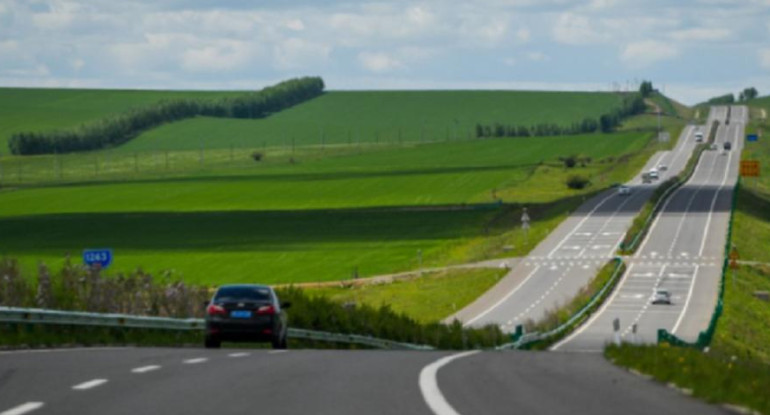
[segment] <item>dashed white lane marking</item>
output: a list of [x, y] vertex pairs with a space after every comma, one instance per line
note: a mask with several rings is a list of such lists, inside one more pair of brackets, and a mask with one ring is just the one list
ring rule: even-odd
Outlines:
[[22, 415], [30, 412], [40, 408], [44, 406], [44, 403], [40, 402], [28, 402], [13, 408], [7, 410], [0, 413], [0, 415]]
[[234, 358], [245, 357], [250, 355], [250, 353], [240, 352], [238, 353], [232, 353], [228, 355], [229, 357]]
[[676, 332], [680, 325], [688, 308], [690, 300], [691, 299], [697, 276], [698, 271], [698, 267], [696, 264], [692, 278], [690, 282], [690, 288], [689, 288], [685, 303], [677, 320], [671, 332], [672, 334], [676, 333]]
[[473, 350], [444, 357], [428, 365], [422, 369], [419, 378], [419, 386], [424, 399], [426, 403], [433, 413], [437, 415], [460, 415], [454, 409], [446, 400], [440, 390], [437, 381], [437, 373], [439, 369], [454, 360], [478, 353], [478, 350]]
[[132, 369], [131, 372], [139, 374], [148, 372], [156, 370], [161, 368], [161, 366], [157, 365], [147, 365], [149, 366], [145, 366]]
[[500, 305], [506, 301], [514, 294], [523, 286], [527, 283], [530, 278], [540, 269], [540, 266], [536, 266], [525, 279], [512, 290], [502, 298], [490, 307], [484, 311], [480, 313], [475, 317], [465, 322], [462, 326], [469, 326], [489, 313]]
[[196, 364], [203, 363], [209, 360], [207, 359], [209, 358], [194, 358], [192, 359], [188, 359], [183, 361], [184, 364]]
[[272, 350], [267, 353], [269, 354], [278, 354], [287, 352], [287, 350]]
[[109, 380], [105, 379], [95, 379], [76, 385], [71, 388], [74, 390], [86, 390], [94, 388], [103, 384], [107, 382]]

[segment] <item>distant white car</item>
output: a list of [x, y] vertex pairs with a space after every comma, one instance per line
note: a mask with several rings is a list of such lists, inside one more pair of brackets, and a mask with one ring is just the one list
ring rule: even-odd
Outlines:
[[668, 305], [672, 305], [671, 300], [670, 293], [666, 290], [661, 289], [657, 289], [654, 294], [652, 298], [652, 304], [655, 305], [663, 304]]
[[703, 140], [703, 132], [701, 131], [696, 131], [695, 136], [695, 141], [698, 142], [702, 142]]
[[648, 173], [650, 178], [653, 179], [659, 179], [659, 174], [657, 169], [656, 168], [652, 168]]
[[625, 185], [622, 185], [618, 187], [618, 194], [621, 195], [630, 195], [631, 191], [631, 189], [630, 187]]

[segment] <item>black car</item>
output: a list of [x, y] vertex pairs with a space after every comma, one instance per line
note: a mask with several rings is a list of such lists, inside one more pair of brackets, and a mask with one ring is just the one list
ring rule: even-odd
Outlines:
[[281, 303], [272, 287], [261, 285], [226, 285], [220, 287], [210, 302], [206, 303], [206, 315], [205, 348], [219, 348], [222, 341], [243, 342], [271, 342], [273, 348], [282, 349], [287, 347], [287, 316], [283, 310], [289, 307], [291, 303]]

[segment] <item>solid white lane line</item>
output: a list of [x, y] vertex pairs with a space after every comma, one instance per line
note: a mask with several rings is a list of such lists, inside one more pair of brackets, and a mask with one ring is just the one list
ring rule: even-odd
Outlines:
[[245, 357], [250, 355], [250, 353], [241, 352], [239, 353], [232, 353], [228, 355], [229, 357], [234, 358]]
[[28, 402], [13, 408], [7, 410], [0, 413], [0, 415], [22, 415], [30, 412], [40, 408], [44, 406], [44, 403], [40, 402]]
[[606, 300], [600, 309], [586, 322], [571, 334], [550, 348], [549, 350], [554, 351], [579, 335], [594, 323], [597, 318], [602, 315], [622, 289], [625, 284], [630, 278], [626, 276], [631, 275], [631, 271], [635, 265], [635, 263], [631, 263], [626, 270], [623, 276], [621, 276], [621, 280], [610, 297]]
[[699, 266], [696, 264], [694, 274], [693, 274], [690, 286], [687, 297], [685, 303], [677, 320], [674, 326], [671, 331], [672, 334], [675, 334], [680, 325], [687, 310], [692, 295], [696, 280]]
[[[727, 166], [720, 186], [715, 192], [710, 208], [701, 245], [698, 256], [702, 256], [705, 246], [709, 229], [710, 224], [716, 201], [719, 195], [719, 193], [724, 186], [731, 168], [731, 163], [733, 151], [729, 151]], [[739, 129], [736, 128], [733, 142], [735, 142], [737, 147], [737, 140], [739, 139], [737, 133]]]
[[209, 360], [207, 359], [209, 358], [194, 358], [192, 359], [188, 359], [183, 361], [184, 364], [196, 364], [203, 363]]
[[109, 380], [105, 379], [95, 379], [73, 386], [72, 389], [75, 390], [87, 390], [101, 385], [107, 382]]
[[132, 369], [131, 372], [139, 374], [148, 372], [156, 370], [161, 368], [161, 366], [157, 365], [147, 365], [149, 366], [145, 366]]
[[467, 327], [480, 319], [489, 313], [500, 305], [506, 301], [522, 287], [526, 284], [529, 279], [540, 269], [540, 266], [536, 266], [525, 279], [512, 290], [501, 299], [491, 306], [479, 314], [475, 317], [465, 322], [463, 325]]
[[15, 354], [42, 353], [49, 353], [72, 352], [89, 352], [93, 351], [114, 350], [119, 350], [126, 349], [126, 347], [82, 347], [78, 348], [73, 348], [51, 349], [42, 349], [22, 350], [4, 351], [0, 352], [0, 355]]
[[478, 353], [478, 350], [473, 350], [444, 357], [428, 365], [422, 369], [419, 378], [419, 386], [424, 399], [429, 407], [435, 415], [460, 415], [454, 409], [446, 400], [440, 390], [437, 381], [437, 373], [439, 369], [454, 360]]
[[287, 352], [287, 350], [271, 350], [267, 353], [270, 354], [278, 354]]

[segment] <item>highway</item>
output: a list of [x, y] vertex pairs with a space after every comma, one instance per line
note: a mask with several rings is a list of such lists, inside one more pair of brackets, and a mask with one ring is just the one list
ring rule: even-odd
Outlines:
[[[712, 111], [712, 116], [722, 120], [715, 139], [720, 149], [704, 152], [691, 180], [679, 189], [667, 200], [636, 255], [628, 259], [628, 268], [617, 289], [599, 311], [573, 334], [554, 346], [552, 350], [573, 351], [599, 351], [616, 337], [612, 322], [616, 317], [620, 321], [619, 340], [636, 343], [656, 343], [658, 328], [664, 328], [686, 340], [693, 341], [707, 326], [716, 304], [732, 197], [732, 189], [737, 179], [745, 125], [748, 115], [746, 107], [733, 106], [729, 124], [725, 125], [726, 107], [718, 107]], [[672, 305], [651, 305], [651, 297], [655, 289], [665, 289], [671, 293]], [[730, 141], [733, 147], [731, 151], [722, 151], [724, 141]]]
[[662, 385], [631, 374], [612, 365], [596, 354], [575, 355], [532, 352], [435, 352], [300, 350], [284, 351], [233, 349], [98, 348], [23, 352], [0, 352], [0, 415], [87, 414], [234, 414], [257, 413], [286, 414], [441, 414], [572, 414], [576, 412], [598, 414], [677, 414], [688, 413], [709, 414], [724, 413], [721, 408], [708, 405]]
[[[518, 262], [504, 278], [490, 290], [469, 305], [444, 321], [449, 323], [456, 318], [467, 326], [500, 325], [504, 331], [513, 331], [516, 325], [524, 323], [528, 320], [536, 321], [543, 318], [547, 312], [571, 300], [595, 276], [598, 269], [614, 257], [617, 248], [632, 221], [659, 183], [676, 174], [684, 168], [695, 147], [694, 136], [697, 127], [689, 126], [684, 129], [673, 150], [655, 154], [648, 162], [642, 171], [627, 184], [633, 188], [630, 196], [619, 195], [615, 189], [610, 189], [590, 199], [564, 221], [525, 258]], [[659, 180], [652, 184], [642, 184], [641, 174], [662, 164], [669, 168], [662, 172]], [[712, 113], [711, 117], [719, 116], [719, 110]], [[698, 127], [703, 129], [707, 138], [708, 128]]]

